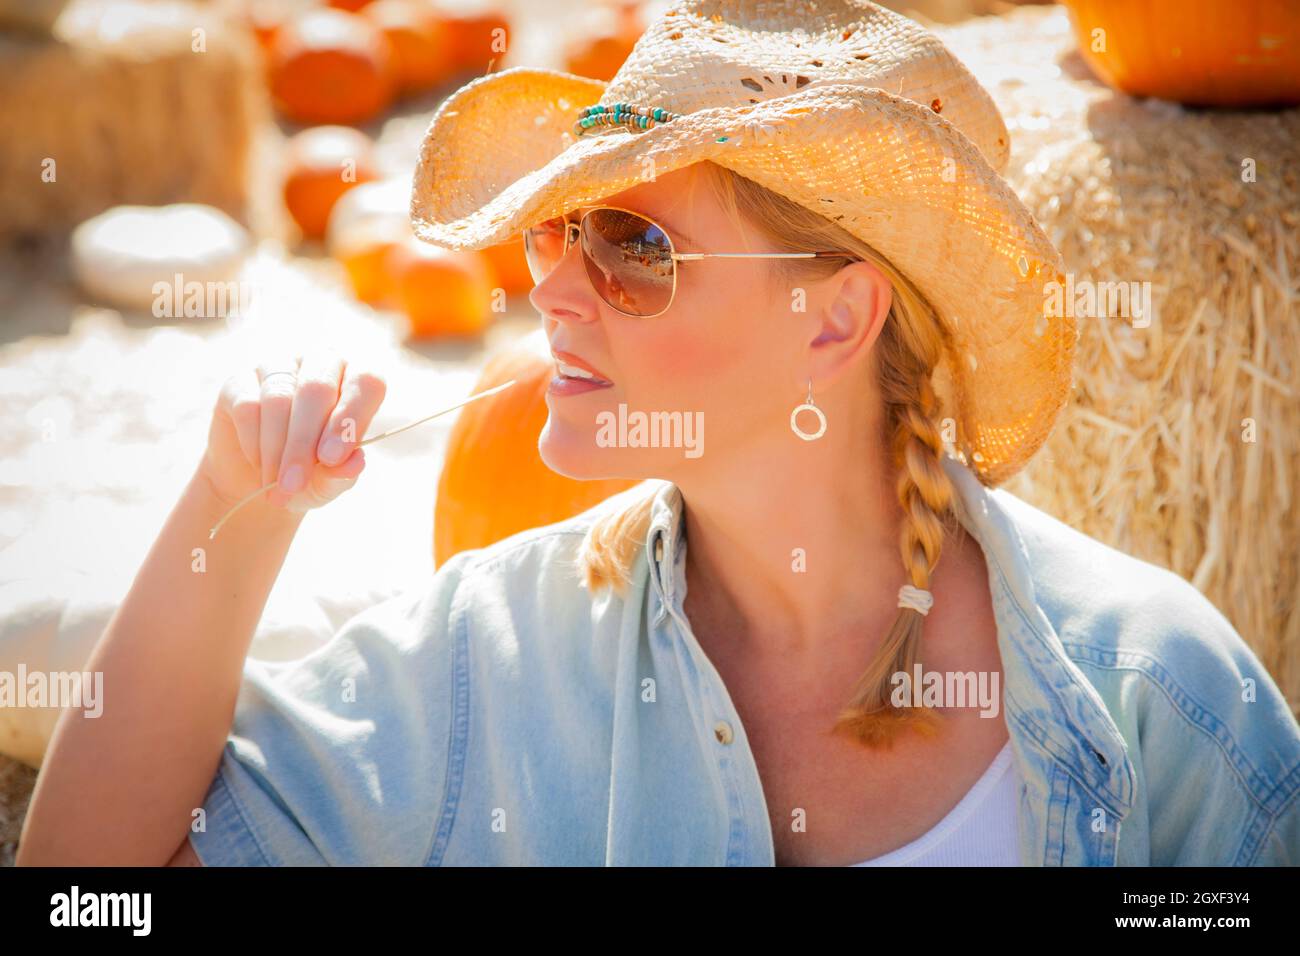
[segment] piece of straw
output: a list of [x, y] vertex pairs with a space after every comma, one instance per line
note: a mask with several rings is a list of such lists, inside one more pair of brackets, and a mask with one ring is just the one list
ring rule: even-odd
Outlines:
[[[517, 380], [512, 379], [499, 385], [475, 394], [456, 404], [408, 424], [381, 434], [367, 438], [358, 443], [359, 447], [387, 438], [457, 409], [469, 403], [501, 391], [515, 384]], [[225, 522], [244, 506], [265, 492], [275, 487], [278, 483], [278, 479], [252, 492], [234, 505], [210, 530], [209, 539], [213, 539]]]

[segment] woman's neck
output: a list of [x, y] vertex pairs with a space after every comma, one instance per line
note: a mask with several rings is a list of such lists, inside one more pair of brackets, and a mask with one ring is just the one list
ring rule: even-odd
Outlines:
[[687, 602], [694, 614], [726, 630], [729, 638], [752, 644], [752, 650], [815, 651], [826, 636], [880, 624], [882, 637], [896, 613], [898, 588], [907, 582], [899, 548], [902, 513], [883, 462], [862, 462], [852, 474], [819, 465], [813, 453], [794, 466], [753, 470], [749, 479], [709, 488], [679, 484], [685, 501]]

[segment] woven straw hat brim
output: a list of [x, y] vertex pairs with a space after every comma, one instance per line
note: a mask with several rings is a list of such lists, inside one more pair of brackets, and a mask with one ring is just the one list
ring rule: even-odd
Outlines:
[[479, 78], [449, 97], [436, 112], [423, 143], [412, 194], [411, 215], [418, 238], [450, 249], [479, 249], [516, 238], [523, 228], [700, 161], [711, 160], [826, 216], [883, 254], [926, 296], [950, 334], [951, 351], [937, 381], [958, 428], [958, 447], [982, 482], [993, 487], [1013, 475], [1044, 442], [1072, 387], [1072, 362], [1078, 331], [1071, 316], [1045, 317], [1043, 283], [1064, 272], [1062, 257], [1005, 181], [958, 128], [925, 106], [886, 91], [849, 83], [813, 86], [753, 105], [702, 109], [644, 131], [609, 130], [575, 139], [571, 130], [579, 108], [600, 101], [605, 83], [550, 70], [517, 68]]

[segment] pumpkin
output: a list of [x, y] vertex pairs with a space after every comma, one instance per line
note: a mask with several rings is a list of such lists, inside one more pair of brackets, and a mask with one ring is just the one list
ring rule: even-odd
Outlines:
[[602, 10], [603, 20], [596, 28], [568, 46], [565, 52], [566, 69], [571, 73], [609, 82], [622, 66], [646, 27], [638, 5], [634, 3], [622, 3], [616, 11]]
[[270, 59], [270, 82], [273, 101], [284, 118], [303, 124], [361, 124], [376, 118], [389, 106], [395, 91], [396, 70], [391, 46], [380, 30], [363, 16], [320, 8], [285, 21], [274, 36]]
[[506, 53], [510, 39], [510, 23], [504, 12], [489, 6], [475, 12], [467, 13], [444, 12], [440, 19], [447, 36], [451, 68], [457, 71], [487, 72], [490, 64], [496, 61], [495, 70]]
[[226, 317], [248, 303], [243, 298], [250, 291], [236, 283], [252, 244], [248, 231], [222, 211], [207, 205], [184, 203], [158, 207], [116, 206], [84, 222], [71, 233], [70, 247], [72, 271], [81, 289], [89, 298], [122, 308], [152, 312], [157, 317]]
[[407, 318], [411, 337], [418, 338], [479, 335], [490, 323], [495, 274], [486, 259], [477, 251], [452, 251], [427, 243], [412, 237], [388, 254], [386, 264], [392, 277], [394, 302]]
[[311, 8], [312, 0], [246, 0], [243, 9], [243, 18], [249, 27], [264, 54], [270, 55], [281, 26], [287, 21]]
[[412, 236], [409, 217], [410, 182], [403, 177], [383, 181], [364, 183], [346, 193], [335, 206], [331, 214], [327, 231], [327, 242], [330, 255], [343, 266], [355, 296], [360, 301], [376, 306], [389, 303], [394, 296], [394, 284], [389, 268], [389, 254]]
[[287, 172], [283, 187], [285, 205], [306, 239], [324, 238], [332, 209], [344, 194], [358, 185], [377, 179], [372, 142], [363, 132], [344, 126], [320, 126], [304, 130], [292, 137], [288, 147]]
[[546, 389], [556, 370], [543, 329], [539, 328], [489, 357], [471, 394], [516, 379], [516, 384], [503, 392], [463, 407], [452, 427], [437, 488], [434, 519], [434, 560], [437, 567], [461, 550], [484, 547], [520, 531], [565, 520], [638, 483], [627, 479], [580, 481], [552, 472], [541, 459], [537, 443], [548, 416]]
[[330, 254], [343, 267], [354, 296], [360, 301], [375, 307], [391, 305], [396, 298], [396, 282], [392, 272], [394, 253], [412, 236], [408, 224], [387, 220], [377, 219], [362, 222], [344, 232], [340, 238], [331, 245]]
[[525, 256], [522, 239], [517, 238], [501, 244], [483, 249], [482, 254], [491, 263], [496, 279], [495, 285], [503, 289], [507, 295], [526, 294], [535, 285]]
[[1187, 104], [1233, 107], [1300, 103], [1300, 5], [1290, 0], [1244, 0], [1229, 4], [1212, 0], [1066, 0], [1080, 54], [1106, 84], [1134, 96], [1151, 96]]
[[443, 23], [432, 9], [418, 0], [379, 0], [365, 7], [364, 16], [383, 32], [393, 50], [399, 89], [404, 94], [416, 94], [437, 87], [451, 78], [454, 73], [449, 48], [450, 39]]

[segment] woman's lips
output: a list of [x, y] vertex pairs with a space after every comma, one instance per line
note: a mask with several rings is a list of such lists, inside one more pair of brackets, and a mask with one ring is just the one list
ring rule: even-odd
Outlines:
[[606, 378], [600, 371], [576, 355], [560, 350], [554, 350], [553, 355], [556, 360], [556, 374], [548, 386], [548, 392], [560, 396], [578, 394], [598, 389], [613, 387], [613, 383]]
[[590, 380], [568, 377], [556, 374], [548, 384], [547, 392], [550, 394], [562, 397], [613, 387], [610, 383], [601, 383]]
[[[613, 384], [606, 375], [579, 356], [562, 350], [553, 350], [552, 354], [559, 364], [570, 366], [573, 371], [586, 372], [597, 380], [607, 384]], [[561, 369], [562, 374], [567, 370]]]

